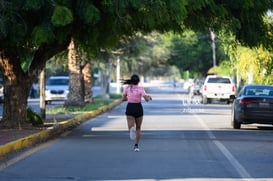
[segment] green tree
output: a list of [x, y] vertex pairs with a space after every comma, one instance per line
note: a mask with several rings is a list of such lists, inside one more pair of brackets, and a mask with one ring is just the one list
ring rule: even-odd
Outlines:
[[252, 48], [240, 46], [238, 49], [236, 54], [237, 58], [237, 64], [238, 76], [247, 83], [266, 84], [272, 84], [273, 82], [272, 76], [273, 74], [272, 69], [273, 71], [273, 54], [261, 46]]
[[208, 70], [208, 74], [213, 74], [222, 75], [231, 76], [233, 75], [231, 62], [229, 60], [225, 60], [223, 61], [217, 66], [213, 67]]
[[264, 40], [265, 29], [264, 22], [262, 18], [266, 11], [272, 8], [272, 0], [225, 1], [203, 0], [194, 1], [168, 0], [146, 1], [148, 0], [130, 0], [126, 1], [114, 0], [82, 0], [78, 1], [70, 0], [27, 0], [23, 1], [17, 0], [2, 0], [0, 4], [0, 12], [1, 16], [0, 23], [0, 68], [3, 74], [5, 81], [5, 97], [1, 125], [5, 127], [16, 128], [23, 126], [25, 122], [27, 113], [26, 109], [28, 93], [33, 82], [37, 77], [49, 59], [58, 53], [66, 50], [72, 37], [84, 47], [89, 50], [96, 51], [102, 48], [113, 46], [122, 36], [129, 36], [137, 32], [150, 32], [155, 29], [162, 33], [170, 30], [177, 31], [182, 31], [184, 26], [198, 30], [211, 28], [216, 30], [224, 23], [229, 25], [230, 30], [234, 32], [240, 40], [244, 40], [246, 43], [253, 44], [257, 41]]
[[[211, 41], [210, 37], [208, 33], [196, 33], [192, 31], [185, 31], [182, 35], [170, 34], [165, 35], [165, 41], [167, 41], [166, 45], [170, 50], [170, 57], [168, 63], [176, 66], [180, 69], [182, 74], [185, 71], [190, 71], [191, 75], [198, 76], [202, 76], [206, 75], [209, 69], [213, 66]], [[216, 47], [216, 59], [218, 65], [225, 57], [225, 55], [221, 45], [220, 39], [217, 38]]]
[[119, 48], [122, 50], [121, 58], [122, 62], [122, 66], [127, 68], [124, 68], [122, 74], [128, 78], [133, 72], [145, 76], [149, 73], [151, 76], [150, 71], [151, 67], [156, 67], [162, 64], [166, 64], [169, 58], [169, 51], [166, 47], [162, 46], [164, 44], [164, 40], [162, 38], [161, 33], [153, 32], [149, 34], [145, 34], [138, 33], [133, 36], [125, 38], [120, 44]]

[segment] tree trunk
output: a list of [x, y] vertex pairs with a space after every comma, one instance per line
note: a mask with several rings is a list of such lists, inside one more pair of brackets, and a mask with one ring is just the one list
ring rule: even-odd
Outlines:
[[[49, 45], [41, 45], [33, 54], [32, 60], [27, 61], [21, 54], [14, 49], [8, 50], [0, 50], [0, 68], [2, 72], [4, 80], [4, 99], [2, 119], [0, 122], [0, 127], [11, 128], [22, 128], [25, 126], [27, 118], [27, 101], [30, 89], [33, 83], [37, 78], [40, 73], [45, 67], [45, 63], [53, 56], [62, 51], [66, 49], [69, 41], [65, 41], [59, 45], [55, 42]], [[30, 64], [23, 70], [22, 66], [22, 62], [29, 62]]]
[[82, 72], [84, 77], [84, 81], [85, 97], [85, 101], [86, 103], [90, 103], [94, 100], [92, 100], [93, 95], [92, 90], [92, 78], [91, 69], [91, 65], [92, 64], [88, 63], [83, 67]]
[[109, 98], [110, 90], [110, 77], [111, 73], [112, 69], [111, 71], [111, 67], [110, 63], [106, 63], [106, 68], [101, 75], [102, 76], [101, 80], [102, 78], [102, 87], [101, 91], [102, 97], [107, 98]]
[[0, 60], [0, 66], [1, 64], [4, 80], [4, 97], [3, 110], [2, 119], [0, 122], [1, 128], [12, 128], [21, 129], [25, 126], [27, 118], [27, 101], [30, 89], [34, 80], [34, 79], [29, 76], [22, 71], [21, 67], [17, 63], [18, 59], [14, 56], [5, 56], [3, 52], [2, 52]]
[[[20, 129], [24, 127], [27, 116], [27, 101], [31, 85], [31, 83], [27, 83], [26, 79], [18, 77], [17, 76], [18, 80], [10, 82], [6, 82], [5, 87], [5, 95], [3, 107], [3, 117], [1, 123], [3, 127], [10, 128], [16, 128]], [[21, 84], [20, 82], [25, 82], [25, 84]]]
[[84, 92], [82, 84], [83, 80], [83, 77], [81, 73], [81, 69], [79, 64], [77, 61], [77, 52], [74, 41], [72, 39], [68, 48], [69, 49], [68, 54], [68, 59], [69, 77], [69, 89], [68, 98], [65, 103], [65, 106], [80, 106], [84, 105]]

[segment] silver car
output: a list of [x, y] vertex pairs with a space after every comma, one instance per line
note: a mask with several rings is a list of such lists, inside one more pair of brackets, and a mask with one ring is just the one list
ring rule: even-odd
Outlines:
[[45, 100], [46, 104], [50, 104], [53, 101], [57, 101], [66, 100], [68, 95], [69, 89], [69, 77], [67, 76], [50, 76], [46, 83], [45, 92]]

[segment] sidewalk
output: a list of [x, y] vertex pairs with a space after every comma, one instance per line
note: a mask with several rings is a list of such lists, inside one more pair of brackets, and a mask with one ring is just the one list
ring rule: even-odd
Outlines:
[[83, 121], [96, 116], [106, 111], [111, 109], [117, 105], [121, 104], [121, 100], [116, 100], [109, 105], [102, 107], [97, 110], [91, 111], [83, 114], [77, 115], [70, 114], [48, 115], [45, 123], [46, 126], [42, 128], [25, 129], [21, 130], [5, 129], [0, 129], [0, 160], [12, 153], [17, 152], [34, 145], [39, 143], [44, 142], [54, 137], [59, 135], [67, 130], [71, 129], [79, 124]]
[[3, 144], [4, 145], [8, 143], [25, 137], [38, 132], [42, 130], [34, 129], [27, 129], [21, 130], [15, 129], [17, 130], [9, 129], [0, 129], [0, 148]]
[[47, 114], [46, 119], [44, 122], [44, 127], [41, 128], [37, 127], [38, 128], [32, 127], [33, 128], [18, 130], [20, 129], [0, 129], [0, 149], [1, 147], [1, 146], [13, 141], [23, 138], [28, 136], [42, 131], [46, 129], [54, 124], [56, 124], [56, 122], [60, 122], [71, 119], [77, 116], [77, 114], [59, 114], [57, 115], [48, 115]]

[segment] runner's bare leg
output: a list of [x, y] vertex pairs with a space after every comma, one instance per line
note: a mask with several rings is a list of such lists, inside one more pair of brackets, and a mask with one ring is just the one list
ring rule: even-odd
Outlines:
[[136, 122], [135, 120], [136, 126], [136, 135], [135, 144], [138, 144], [140, 140], [141, 136], [141, 127], [143, 119], [143, 116], [136, 118]]
[[129, 132], [131, 130], [129, 129], [135, 126], [135, 117], [131, 116], [127, 116], [127, 120], [128, 128]]

